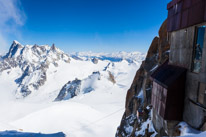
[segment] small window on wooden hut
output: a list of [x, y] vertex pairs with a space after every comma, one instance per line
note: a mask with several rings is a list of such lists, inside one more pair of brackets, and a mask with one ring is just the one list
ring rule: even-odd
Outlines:
[[206, 26], [200, 26], [202, 27], [198, 27], [196, 30], [196, 37], [195, 35], [196, 41], [194, 47], [193, 62], [193, 69], [192, 71], [196, 73], [199, 73], [201, 68], [202, 60], [202, 53], [204, 44], [204, 40], [205, 30]]
[[158, 114], [165, 120], [182, 120], [182, 118], [184, 102], [185, 82], [186, 78], [186, 69], [177, 66], [169, 65], [167, 61], [166, 63], [157, 68], [157, 69], [151, 76], [152, 81], [153, 79], [152, 99], [152, 103], [153, 107]]

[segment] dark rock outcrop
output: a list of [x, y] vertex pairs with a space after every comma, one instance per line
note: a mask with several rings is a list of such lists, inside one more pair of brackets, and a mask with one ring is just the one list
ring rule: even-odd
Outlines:
[[76, 79], [72, 81], [70, 81], [66, 84], [64, 85], [60, 92], [55, 100], [56, 101], [66, 100], [75, 97], [73, 96], [77, 96], [80, 92], [81, 80]]
[[13, 41], [13, 42], [9, 50], [9, 52], [2, 58], [11, 58], [15, 55], [17, 51], [22, 49], [23, 47], [21, 44], [16, 41]]
[[98, 63], [98, 59], [97, 58], [93, 58], [92, 61], [95, 65], [96, 64]]
[[[130, 136], [134, 137], [138, 136], [148, 136], [152, 134], [145, 131], [145, 133], [149, 133], [144, 135], [138, 135], [134, 133], [139, 130], [140, 130], [140, 128], [141, 124], [149, 118], [150, 108], [149, 111], [146, 107], [150, 104], [151, 100], [151, 96], [152, 84], [150, 77], [151, 73], [161, 64], [169, 58], [169, 50], [170, 46], [167, 39], [167, 20], [164, 22], [160, 28], [159, 33], [159, 37], [155, 37], [152, 42], [148, 51], [145, 61], [142, 62], [142, 64], [136, 74], [130, 88], [129, 89], [126, 96], [125, 111], [125, 112], [122, 118], [120, 125], [117, 130], [116, 136], [119, 137], [125, 137]], [[140, 91], [144, 92], [143, 93], [143, 98], [139, 97]], [[128, 132], [127, 127], [132, 127], [132, 131]]]
[[73, 59], [83, 61], [83, 59], [75, 55], [71, 55], [71, 56]]
[[90, 92], [94, 90], [94, 84], [95, 86], [94, 82], [95, 83], [99, 80], [101, 80], [100, 72], [98, 71], [96, 72], [94, 72], [86, 78], [81, 80], [76, 79], [72, 81], [70, 81], [66, 84], [63, 87], [54, 101], [58, 101], [67, 100], [72, 98], [80, 94], [80, 93], [85, 94]]

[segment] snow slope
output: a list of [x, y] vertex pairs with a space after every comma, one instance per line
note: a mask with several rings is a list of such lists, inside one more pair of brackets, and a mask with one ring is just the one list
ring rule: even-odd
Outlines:
[[[118, 68], [119, 70], [114, 69], [114, 70], [111, 69], [115, 75], [116, 80], [117, 84], [113, 85], [110, 81], [101, 80], [97, 82], [97, 88], [93, 91], [89, 93], [80, 95], [72, 99], [66, 101], [58, 102], [50, 102], [57, 96], [54, 96], [50, 93], [46, 94], [47, 86], [43, 87], [42, 93], [34, 94], [33, 96], [29, 96], [23, 100], [12, 101], [6, 104], [2, 104], [0, 112], [2, 114], [7, 114], [5, 115], [1, 115], [0, 121], [8, 123], [12, 128], [15, 127], [17, 129], [22, 129], [27, 132], [35, 132], [50, 133], [63, 131], [67, 136], [75, 137], [85, 137], [96, 136], [100, 137], [107, 136], [114, 136], [121, 117], [124, 110], [123, 106], [125, 101], [126, 92], [129, 84], [132, 80], [137, 67], [136, 65], [128, 66], [125, 62], [120, 62], [122, 63], [117, 63], [117, 66], [122, 66], [122, 68]], [[128, 69], [130, 73], [126, 73]]]
[[181, 137], [182, 136], [187, 137], [206, 137], [206, 132], [202, 132], [195, 129], [194, 129], [188, 125], [188, 124], [184, 122], [180, 122], [177, 127], [180, 127], [178, 128], [180, 132]]
[[[23, 82], [20, 84], [15, 80], [23, 75], [26, 70], [22, 62], [15, 62], [16, 65], [6, 64], [3, 71], [1, 71], [0, 76], [0, 131], [11, 130], [39, 133], [52, 133], [63, 132], [69, 137], [90, 137], [94, 136], [103, 137], [110, 137], [114, 136], [124, 111], [124, 106], [126, 93], [141, 62], [143, 57], [139, 60], [128, 61], [126, 58], [131, 58], [127, 56], [129, 53], [121, 56], [122, 59], [118, 61], [104, 60], [98, 60], [98, 63], [93, 63], [90, 57], [76, 56], [77, 58], [70, 57], [57, 48], [55, 48], [57, 52], [50, 51], [55, 49], [54, 48], [37, 46], [36, 49], [46, 49], [47, 52], [43, 52], [44, 56], [40, 56], [43, 54], [37, 54], [38, 50], [32, 50], [33, 46], [27, 47], [33, 57], [26, 65], [33, 66], [31, 71], [23, 78]], [[54, 101], [62, 88], [69, 81], [74, 81], [76, 78], [82, 81], [79, 93], [72, 98], [66, 98], [62, 101]], [[7, 55], [10, 56], [9, 60], [13, 62], [18, 60], [17, 57], [22, 57], [22, 59], [28, 58], [30, 59], [30, 55], [24, 57], [21, 51], [26, 47], [15, 41], [19, 48], [15, 52]], [[30, 94], [24, 97], [19, 98], [21, 92], [17, 92], [20, 86], [24, 86], [25, 85], [30, 86]], [[31, 86], [38, 81], [43, 70], [47, 79], [35, 89]], [[47, 69], [37, 69], [39, 65], [45, 61], [43, 58], [47, 58]], [[112, 74], [116, 82], [114, 84], [110, 79], [110, 74]], [[93, 89], [89, 92], [85, 92], [85, 89]], [[64, 60], [63, 55], [69, 62]], [[115, 59], [118, 56], [113, 54]], [[8, 60], [6, 63], [10, 63]]]
[[206, 132], [202, 132], [202, 133], [190, 135], [186, 135], [183, 137], [206, 137]]

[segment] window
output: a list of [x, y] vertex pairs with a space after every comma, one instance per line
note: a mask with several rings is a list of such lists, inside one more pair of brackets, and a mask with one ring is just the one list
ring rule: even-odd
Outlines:
[[203, 49], [204, 41], [205, 30], [206, 26], [200, 26], [202, 27], [198, 27], [196, 33], [196, 41], [194, 47], [193, 63], [193, 67], [192, 71], [196, 73], [199, 73], [201, 68], [202, 53]]
[[198, 103], [199, 103], [206, 107], [206, 84], [204, 83], [199, 83], [199, 90], [198, 99]]

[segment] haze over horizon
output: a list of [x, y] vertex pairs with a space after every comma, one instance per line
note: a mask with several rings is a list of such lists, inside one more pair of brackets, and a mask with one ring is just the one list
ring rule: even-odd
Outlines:
[[28, 44], [31, 45], [36, 44], [40, 45], [47, 44], [51, 45], [54, 43], [59, 48], [67, 52], [85, 51], [100, 52], [110, 52], [125, 51], [129, 52], [134, 51], [147, 52], [147, 51], [154, 36], [158, 35], [157, 33], [160, 26], [167, 16], [166, 4], [171, 0], [165, 0], [149, 1], [149, 5], [147, 1], [129, 0], [86, 0], [63, 0], [59, 1], [55, 0], [34, 0], [36, 1], [28, 0], [0, 0], [0, 16], [1, 20], [0, 27], [0, 53], [6, 52], [14, 39], [24, 45]]

